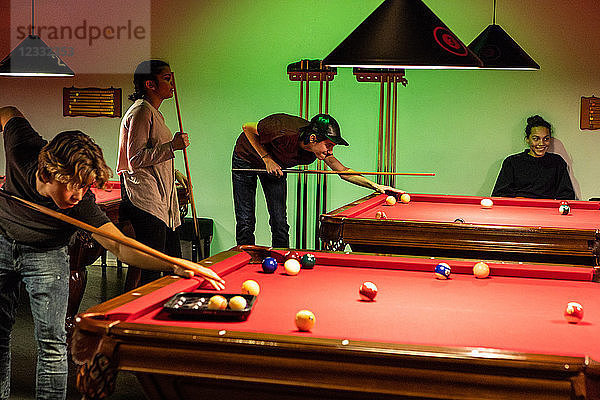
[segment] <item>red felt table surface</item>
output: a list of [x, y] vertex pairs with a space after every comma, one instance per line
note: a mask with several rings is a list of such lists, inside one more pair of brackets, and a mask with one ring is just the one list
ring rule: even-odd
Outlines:
[[[483, 280], [474, 278], [471, 274], [453, 273], [450, 280], [436, 280], [431, 270], [438, 260], [416, 259], [400, 265], [373, 265], [369, 267], [351, 266], [378, 259], [353, 255], [321, 256], [314, 270], [302, 270], [298, 276], [287, 276], [279, 270], [273, 274], [264, 274], [259, 264], [247, 264], [248, 256], [242, 253], [214, 266], [227, 282], [226, 293], [238, 293], [243, 281], [253, 279], [260, 283], [261, 292], [247, 321], [227, 322], [174, 320], [162, 311], [162, 304], [176, 292], [198, 290], [199, 281], [178, 279], [172, 284], [108, 312], [108, 319], [155, 325], [166, 325], [195, 328], [309, 336], [326, 338], [439, 346], [493, 348], [520, 352], [569, 356], [588, 356], [600, 360], [600, 348], [596, 345], [600, 332], [600, 286], [591, 280], [591, 269], [582, 269], [580, 273], [565, 273], [565, 279], [550, 279], [570, 267], [538, 267], [534, 265], [500, 264], [490, 263], [492, 274], [503, 270], [527, 270], [531, 267], [545, 278], [494, 276]], [[316, 324], [311, 332], [299, 332], [294, 325], [295, 313], [302, 309], [311, 310], [316, 316]], [[562, 315], [568, 301], [579, 301], [584, 307], [584, 320], [578, 324], [567, 324]], [[360, 301], [358, 287], [366, 280], [373, 281], [380, 290], [374, 302]], [[473, 262], [449, 262], [458, 271], [467, 272]], [[357, 263], [338, 261], [353, 256]], [[426, 271], [403, 270], [405, 266]]]
[[491, 198], [495, 205], [490, 209], [481, 208], [480, 202], [483, 197], [469, 196], [411, 194], [411, 201], [406, 203], [399, 202], [392, 206], [385, 205], [386, 195], [376, 196], [341, 212], [336, 215], [356, 218], [375, 219], [377, 211], [384, 211], [388, 220], [452, 222], [459, 218], [468, 224], [476, 224], [557, 228], [592, 229], [600, 229], [600, 202], [578, 201], [568, 201], [570, 208], [570, 213], [566, 215], [559, 214], [558, 209], [560, 201], [556, 200], [505, 198]]
[[93, 187], [90, 189], [94, 194], [96, 198], [96, 203], [102, 203], [107, 202], [113, 200], [117, 200], [121, 198], [121, 194], [120, 189], [121, 189], [121, 185], [119, 181], [110, 181], [106, 184], [104, 189], [100, 189]]

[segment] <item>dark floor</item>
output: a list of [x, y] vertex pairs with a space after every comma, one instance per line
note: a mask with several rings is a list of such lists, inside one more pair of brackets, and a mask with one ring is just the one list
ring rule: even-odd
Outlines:
[[[35, 342], [33, 338], [33, 325], [26, 293], [23, 289], [16, 323], [12, 335], [12, 369], [11, 400], [27, 400], [35, 398], [35, 367], [36, 357]], [[120, 271], [115, 267], [116, 261], [109, 258], [108, 262], [109, 266], [104, 277], [98, 260], [93, 266], [88, 267], [88, 281], [80, 311], [83, 311], [92, 306], [121, 294], [126, 273], [126, 266]], [[133, 374], [126, 372], [119, 372], [114, 394], [107, 399], [111, 400], [138, 399], [145, 399], [140, 385]], [[77, 399], [81, 398], [75, 387], [75, 365], [71, 362], [69, 366], [69, 378], [67, 399]]]

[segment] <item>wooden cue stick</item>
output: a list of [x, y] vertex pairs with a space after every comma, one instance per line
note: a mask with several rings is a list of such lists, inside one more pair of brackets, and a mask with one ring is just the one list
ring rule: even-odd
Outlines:
[[[183, 149], [184, 161], [185, 167], [188, 184], [190, 203], [192, 211], [192, 215], [195, 237], [195, 244], [198, 252], [201, 250], [199, 249], [200, 243], [200, 237], [197, 219], [195, 203], [193, 192], [192, 182], [186, 148]], [[179, 131], [184, 132], [183, 130], [182, 121], [179, 104], [177, 91], [175, 83], [174, 73], [171, 71], [171, 77], [173, 85], [177, 116], [178, 117]]]
[[[145, 246], [131, 238], [126, 237], [123, 239], [110, 232], [105, 232], [86, 223], [64, 214], [59, 213], [44, 206], [40, 205], [10, 194], [3, 190], [0, 190], [0, 196], [11, 199], [41, 213], [60, 220], [74, 226], [92, 233], [114, 241], [166, 262], [176, 265], [184, 270], [188, 271], [188, 267], [183, 263], [178, 260], [149, 247]], [[187, 273], [188, 277], [193, 276]]]
[[[435, 173], [416, 173], [394, 172], [378, 172], [356, 171], [345, 171], [323, 170], [312, 170], [290, 169], [282, 169], [282, 172], [287, 173], [310, 174], [321, 174], [344, 175], [379, 175], [383, 176], [387, 175], [398, 176], [435, 176]], [[255, 169], [233, 168], [232, 171], [235, 172], [268, 173], [266, 169]]]

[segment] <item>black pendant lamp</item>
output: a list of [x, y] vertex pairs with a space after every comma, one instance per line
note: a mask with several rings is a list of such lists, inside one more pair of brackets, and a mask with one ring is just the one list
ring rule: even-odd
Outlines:
[[6, 57], [0, 63], [0, 76], [6, 76], [35, 77], [59, 77], [74, 76], [74, 73], [56, 54], [40, 37], [34, 34], [34, 2], [32, 1], [32, 6], [31, 13], [32, 17], [30, 34]]
[[386, 0], [370, 15], [339, 45], [324, 59], [324, 64], [333, 67], [390, 68], [419, 69], [473, 69], [484, 65], [477, 56], [463, 44], [433, 12], [420, 0]]
[[494, 7], [493, 24], [489, 25], [485, 30], [478, 35], [468, 47], [482, 60], [484, 64], [483, 68], [488, 69], [525, 70], [539, 70], [540, 66], [498, 25], [495, 24], [496, 16], [496, 0], [494, 0]]

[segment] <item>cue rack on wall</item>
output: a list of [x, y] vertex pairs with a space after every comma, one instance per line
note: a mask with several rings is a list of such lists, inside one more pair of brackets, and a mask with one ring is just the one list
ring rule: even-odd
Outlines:
[[114, 118], [121, 117], [121, 89], [112, 87], [104, 89], [95, 87], [87, 88], [65, 87], [63, 90], [63, 116], [70, 117], [82, 116], [87, 117], [109, 117]]
[[[405, 88], [408, 82], [405, 78], [405, 69], [381, 69], [353, 68], [353, 72], [358, 82], [380, 82], [380, 99], [377, 156], [377, 172], [396, 172], [396, 144], [397, 122], [397, 87], [400, 82]], [[395, 185], [395, 175], [377, 175], [377, 183], [394, 187]]]
[[[329, 114], [329, 82], [333, 80], [337, 73], [337, 69], [323, 66], [322, 60], [301, 60], [287, 66], [288, 77], [292, 81], [299, 82], [299, 116], [308, 120], [312, 118], [309, 108], [310, 82], [319, 82], [318, 113]], [[308, 249], [308, 219], [309, 215], [308, 204], [308, 191], [314, 188], [309, 186], [309, 179], [308, 174], [298, 174], [297, 178], [296, 207], [296, 248]], [[315, 197], [315, 214], [313, 219], [315, 224], [313, 233], [315, 249], [320, 249], [321, 245], [318, 234], [319, 215], [327, 210], [327, 175], [317, 174], [314, 187]], [[327, 167], [321, 160], [317, 160], [316, 169], [322, 170]], [[306, 170], [308, 166], [304, 165], [299, 168]]]
[[582, 130], [595, 130], [600, 129], [600, 98], [592, 96], [593, 97], [582, 97], [581, 100], [580, 128]]

